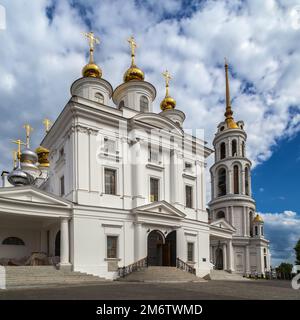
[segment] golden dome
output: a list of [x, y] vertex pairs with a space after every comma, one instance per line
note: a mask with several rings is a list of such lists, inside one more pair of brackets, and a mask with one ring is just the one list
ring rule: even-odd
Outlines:
[[162, 101], [160, 105], [160, 107], [162, 111], [174, 109], [176, 105], [176, 100], [169, 96], [166, 96]]
[[83, 77], [88, 77], [101, 78], [102, 76], [102, 71], [100, 67], [94, 63], [88, 63], [87, 66], [86, 64], [82, 70], [82, 73]]
[[253, 221], [256, 222], [264, 223], [263, 218], [258, 214], [257, 214], [254, 219]]
[[47, 149], [41, 146], [39, 146], [35, 151], [38, 156], [38, 160], [40, 168], [41, 167], [49, 167], [49, 162], [48, 158], [50, 151]]
[[232, 117], [230, 118], [228, 118], [226, 119], [227, 127], [231, 129], [239, 129], [239, 127], [236, 123]]
[[138, 80], [143, 81], [144, 79], [144, 72], [135, 65], [132, 65], [124, 74], [123, 80], [125, 81], [123, 82], [127, 82], [131, 80]]

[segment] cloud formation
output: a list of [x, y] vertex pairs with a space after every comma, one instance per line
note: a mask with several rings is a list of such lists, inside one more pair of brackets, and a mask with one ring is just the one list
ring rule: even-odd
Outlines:
[[286, 210], [281, 213], [267, 213], [261, 214], [265, 222], [265, 234], [267, 239], [270, 240], [270, 246], [271, 250], [273, 267], [274, 267], [284, 261], [288, 261], [291, 263], [295, 263], [295, 257], [293, 249], [297, 242], [300, 238], [300, 218], [296, 212]]

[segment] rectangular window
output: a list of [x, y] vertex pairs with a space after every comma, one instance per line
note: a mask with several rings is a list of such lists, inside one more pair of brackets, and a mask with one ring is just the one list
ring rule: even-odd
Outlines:
[[190, 186], [186, 185], [185, 187], [186, 199], [186, 207], [191, 208], [193, 207], [193, 190], [192, 186]]
[[60, 179], [60, 195], [63, 196], [65, 195], [65, 186], [64, 177], [63, 175]]
[[107, 236], [107, 258], [117, 258], [117, 253], [118, 237], [116, 236]]
[[109, 194], [116, 195], [116, 170], [112, 169], [109, 169], [105, 168], [105, 194]]
[[189, 172], [192, 171], [192, 164], [188, 162], [185, 162], [185, 170]]
[[187, 250], [188, 252], [187, 251], [188, 262], [194, 262], [194, 243], [190, 242], [188, 242], [187, 246]]
[[257, 237], [258, 233], [258, 228], [259, 227], [255, 226], [255, 234]]
[[159, 164], [160, 163], [161, 155], [161, 147], [155, 146], [154, 146], [149, 143], [148, 148], [148, 161], [151, 163], [155, 163]]
[[104, 151], [105, 155], [111, 154], [115, 154], [116, 152], [116, 142], [114, 140], [106, 138], [104, 138]]
[[154, 178], [150, 178], [150, 202], [159, 201], [159, 179]]

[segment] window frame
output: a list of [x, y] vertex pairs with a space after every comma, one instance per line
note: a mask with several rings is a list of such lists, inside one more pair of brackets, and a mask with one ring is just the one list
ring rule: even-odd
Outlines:
[[[106, 236], [106, 259], [118, 259], [119, 255], [119, 235], [109, 234], [107, 235]], [[116, 240], [115, 253], [115, 257], [109, 257], [109, 238], [114, 238]]]
[[143, 95], [141, 95], [140, 98], [140, 111], [144, 113], [149, 112], [149, 100], [147, 96]]
[[[185, 207], [188, 208], [193, 209], [194, 207], [194, 198], [193, 194], [194, 190], [193, 185], [187, 184], [185, 184]], [[191, 191], [190, 195], [191, 197], [190, 202], [190, 206], [188, 206], [187, 191], [188, 188], [190, 188], [190, 193]]]
[[[113, 167], [105, 166], [103, 170], [103, 193], [107, 195], [117, 195], [118, 193], [118, 169]], [[106, 170], [109, 171], [113, 171], [115, 173], [114, 180], [114, 192], [116, 193], [107, 193], [106, 184]]]
[[61, 175], [59, 179], [59, 185], [60, 195], [61, 197], [65, 195], [65, 176], [63, 175]]
[[[188, 241], [187, 244], [187, 262], [194, 263], [195, 257], [195, 243], [191, 241]], [[189, 257], [189, 253], [193, 254], [192, 255], [192, 259], [188, 259], [191, 257]], [[192, 246], [192, 250], [190, 253], [190, 247], [189, 249], [190, 244]]]
[[[160, 187], [161, 189], [160, 184], [160, 180], [162, 180], [158, 177], [154, 176], [150, 176], [149, 179], [149, 198], [150, 202], [155, 202], [160, 201]], [[156, 180], [157, 182], [157, 200], [153, 199], [152, 201], [151, 186], [151, 180]]]
[[[100, 92], [96, 91], [98, 92], [95, 92], [94, 97], [97, 103], [104, 104], [104, 95]], [[98, 94], [99, 96], [102, 98], [98, 98]]]

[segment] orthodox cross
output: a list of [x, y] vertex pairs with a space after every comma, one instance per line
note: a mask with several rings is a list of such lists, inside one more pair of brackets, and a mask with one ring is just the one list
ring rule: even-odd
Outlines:
[[19, 138], [18, 140], [12, 140], [12, 144], [13, 143], [17, 144], [18, 148], [17, 153], [17, 157], [20, 161], [21, 151], [21, 145], [25, 145], [26, 147], [26, 143], [22, 142]]
[[172, 78], [169, 72], [168, 71], [167, 69], [166, 71], [161, 74], [164, 76], [166, 84], [166, 96], [170, 95], [169, 94], [169, 88], [168, 90], [169, 86], [169, 82], [171, 78], [172, 80]]
[[83, 32], [84, 36], [88, 39], [90, 50], [90, 63], [94, 61], [93, 58], [93, 54], [95, 45], [100, 43], [100, 39], [99, 38], [95, 36], [93, 32]]
[[135, 57], [135, 50], [137, 46], [137, 45], [133, 36], [131, 36], [131, 37], [127, 39], [127, 40], [130, 45], [131, 51], [132, 65], [136, 64], [135, 63], [134, 59]]
[[45, 132], [48, 133], [52, 125], [52, 123], [49, 119], [45, 118], [47, 119], [44, 119], [43, 123], [45, 127]]
[[33, 130], [33, 129], [29, 124], [25, 124], [24, 126], [26, 133], [26, 147], [29, 148], [30, 146], [30, 135]]

